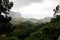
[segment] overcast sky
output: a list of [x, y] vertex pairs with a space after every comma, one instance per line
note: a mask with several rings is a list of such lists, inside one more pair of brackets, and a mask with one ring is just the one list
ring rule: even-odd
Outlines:
[[40, 19], [46, 17], [52, 17], [54, 12], [53, 13], [53, 9], [60, 3], [60, 0], [10, 0], [14, 2], [14, 8], [13, 6], [12, 11], [20, 12], [22, 16], [22, 17], [31, 18], [36, 18]]

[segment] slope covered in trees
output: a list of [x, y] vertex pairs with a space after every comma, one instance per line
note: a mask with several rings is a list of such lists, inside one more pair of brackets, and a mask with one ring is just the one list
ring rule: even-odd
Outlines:
[[[12, 2], [10, 3], [9, 4], [9, 0], [2, 0], [5, 2], [3, 2], [0, 0], [0, 35], [0, 40], [58, 40], [58, 39], [60, 35], [60, 15], [56, 15], [56, 18], [51, 18], [51, 21], [49, 22], [38, 24], [40, 23], [34, 24], [30, 21], [20, 22], [19, 24], [15, 25], [15, 26], [14, 28], [10, 22], [11, 21], [11, 17], [9, 17], [8, 18], [7, 13], [9, 13], [12, 6], [13, 6]], [[58, 5], [55, 10], [54, 8], [55, 14], [54, 12], [54, 17], [57, 11], [58, 10], [60, 9], [58, 9], [59, 7]], [[5, 17], [2, 15], [1, 14], [2, 13], [4, 13], [6, 17]], [[3, 4], [3, 5], [2, 6], [2, 4]], [[8, 5], [7, 6], [7, 4], [8, 4]], [[57, 7], [58, 7], [58, 8], [57, 9]], [[3, 9], [4, 9], [4, 10], [3, 11]]]
[[51, 21], [47, 23], [38, 24], [36, 25], [29, 21], [23, 22], [20, 23], [16, 25], [16, 29], [10, 33], [5, 36], [6, 37], [2, 39], [5, 40], [58, 40], [58, 39], [60, 35], [60, 15], [57, 15], [56, 18], [51, 18]]
[[51, 22], [47, 23], [37, 31], [31, 34], [30, 37], [29, 37], [24, 40], [58, 40], [58, 39], [60, 35], [60, 16], [56, 16], [56, 18], [51, 18]]

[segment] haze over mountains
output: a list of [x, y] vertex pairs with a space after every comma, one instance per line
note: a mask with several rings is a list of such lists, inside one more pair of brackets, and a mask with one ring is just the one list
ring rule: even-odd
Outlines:
[[11, 16], [13, 18], [20, 18], [21, 16], [22, 15], [18, 12], [12, 12], [14, 11], [10, 12], [9, 16]]
[[20, 13], [18, 12], [12, 12], [14, 11], [10, 12], [9, 16], [13, 17], [12, 18], [12, 21], [19, 22], [30, 21], [33, 23], [38, 23], [36, 22], [40, 23], [45, 22], [50, 22], [51, 18], [52, 17], [45, 17], [44, 19], [40, 19], [30, 18], [26, 18], [22, 17]]

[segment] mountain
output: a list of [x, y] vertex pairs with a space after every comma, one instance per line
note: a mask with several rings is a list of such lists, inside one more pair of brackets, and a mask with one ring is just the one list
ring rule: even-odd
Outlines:
[[37, 23], [38, 21], [42, 22], [42, 20], [37, 19], [33, 18], [30, 18], [29, 21], [31, 21], [33, 23]]
[[51, 18], [51, 21], [47, 23], [43, 24], [41, 25], [43, 26], [40, 26], [39, 30], [36, 31], [31, 34], [30, 35], [27, 39], [26, 37], [25, 40], [60, 40], [60, 15], [57, 15], [56, 18]]
[[13, 17], [12, 18], [11, 22], [15, 24], [26, 21], [29, 20], [27, 18], [23, 18], [19, 12], [12, 12], [14, 11], [10, 12], [11, 13], [7, 16]]
[[21, 14], [18, 12], [12, 12], [14, 11], [10, 12], [9, 16], [11, 16], [13, 18], [21, 18]]
[[[21, 14], [19, 12], [14, 12], [12, 11], [12, 12], [10, 12], [10, 14], [8, 16], [11, 16], [12, 17], [12, 20], [15, 19], [17, 20], [21, 18]], [[19, 18], [17, 19], [17, 18]]]
[[7, 16], [11, 16], [12, 18], [12, 22], [15, 23], [16, 22], [17, 23], [21, 22], [30, 21], [33, 23], [41, 23], [50, 22], [51, 18], [50, 17], [46, 17], [43, 19], [39, 19], [31, 18], [27, 19], [29, 18], [23, 18], [19, 12], [12, 12], [14, 11], [10, 12], [11, 13]]
[[12, 12], [14, 11], [10, 12], [10, 14], [8, 16], [12, 17], [12, 21], [25, 21], [26, 18], [23, 18], [19, 12]]
[[45, 17], [44, 19], [40, 19], [44, 22], [50, 22], [51, 21], [51, 17]]

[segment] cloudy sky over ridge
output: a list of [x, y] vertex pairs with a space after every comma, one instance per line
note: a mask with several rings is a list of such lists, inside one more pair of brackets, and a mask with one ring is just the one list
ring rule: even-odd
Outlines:
[[51, 17], [53, 14], [54, 13], [53, 10], [60, 2], [60, 0], [10, 0], [14, 2], [14, 7], [11, 9], [14, 11], [20, 12], [21, 13], [23, 17], [32, 18], [38, 18]]

